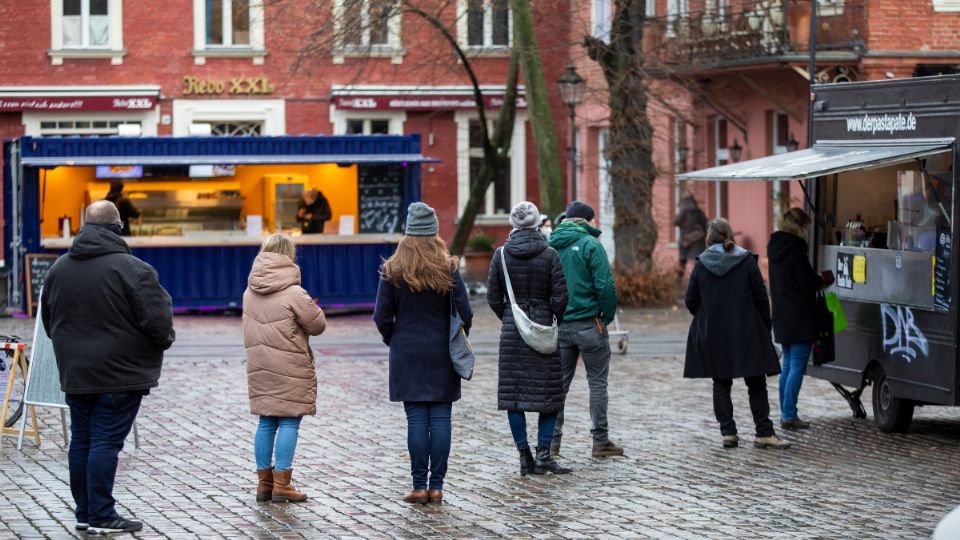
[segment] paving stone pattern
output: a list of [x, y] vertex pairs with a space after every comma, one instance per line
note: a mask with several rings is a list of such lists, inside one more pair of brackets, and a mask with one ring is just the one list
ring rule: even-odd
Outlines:
[[[464, 397], [454, 408], [454, 438], [443, 506], [410, 506], [399, 499], [410, 489], [403, 407], [387, 400], [387, 358], [367, 315], [331, 318], [329, 333], [312, 341], [318, 357], [318, 415], [302, 422], [293, 479], [311, 498], [305, 505], [256, 503], [252, 442], [256, 419], [248, 411], [239, 317], [178, 317], [178, 342], [168, 355], [160, 386], [144, 402], [139, 421], [142, 448], [133, 450], [132, 438], [122, 456], [115, 492], [121, 513], [148, 523], [138, 538], [689, 538], [928, 538], [937, 521], [960, 501], [960, 409], [920, 408], [910, 435], [879, 434], [871, 421], [853, 420], [845, 403], [825, 382], [808, 379], [801, 395], [800, 414], [815, 425], [810, 431], [784, 434], [795, 446], [787, 451], [755, 450], [745, 385], [735, 385], [735, 403], [743, 444], [739, 449], [723, 450], [712, 411], [710, 381], [681, 379], [686, 314], [675, 312], [628, 312], [620, 318], [631, 334], [629, 355], [614, 355], [611, 367], [611, 434], [626, 450], [627, 458], [591, 460], [586, 382], [581, 366], [569, 396], [563, 455], [576, 472], [566, 476], [520, 477], [505, 413], [496, 410], [496, 320], [480, 305], [474, 340], [481, 354], [474, 380], [464, 385]], [[71, 538], [73, 521], [65, 453], [56, 410], [41, 409], [44, 440], [39, 450], [27, 441], [21, 454], [9, 436], [0, 443], [0, 538]], [[0, 321], [0, 331], [30, 335], [28, 321]], [[776, 412], [776, 378], [770, 378], [771, 404]], [[535, 419], [530, 415], [531, 440], [535, 440]]]

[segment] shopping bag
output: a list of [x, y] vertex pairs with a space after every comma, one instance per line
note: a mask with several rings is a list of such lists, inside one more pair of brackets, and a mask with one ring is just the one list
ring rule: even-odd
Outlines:
[[847, 320], [838, 296], [835, 292], [828, 292], [825, 297], [827, 307], [833, 316], [833, 325], [834, 333], [838, 333], [847, 328], [848, 325]]
[[817, 335], [813, 345], [813, 361], [814, 365], [820, 365], [831, 362], [835, 360], [834, 320], [834, 316], [827, 305], [827, 301], [823, 292], [818, 292], [816, 296], [815, 305], [815, 317], [816, 321]]

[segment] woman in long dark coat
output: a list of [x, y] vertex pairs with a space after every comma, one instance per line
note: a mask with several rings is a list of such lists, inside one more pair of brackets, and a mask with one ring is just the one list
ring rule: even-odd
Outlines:
[[756, 427], [755, 447], [764, 448], [787, 448], [790, 444], [777, 436], [769, 416], [769, 405], [765, 377], [781, 372], [771, 337], [771, 319], [767, 293], [757, 261], [750, 252], [735, 244], [733, 230], [725, 220], [718, 218], [709, 223], [706, 234], [707, 249], [700, 255], [691, 275], [685, 299], [686, 306], [694, 316], [688, 335], [684, 373], [684, 378], [712, 378], [714, 411], [719, 423], [725, 449], [735, 447], [739, 444], [731, 397], [732, 378], [744, 378], [748, 389], [750, 405]]
[[408, 208], [405, 236], [399, 242], [396, 252], [384, 263], [373, 318], [384, 341], [389, 347], [389, 385], [390, 401], [403, 401], [407, 419], [408, 447], [414, 489], [403, 499], [412, 503], [442, 502], [444, 481], [451, 444], [451, 404], [461, 398], [460, 378], [454, 370], [449, 352], [451, 303], [455, 304], [468, 334], [471, 326], [472, 312], [465, 285], [457, 268], [459, 259], [449, 256], [445, 243], [437, 236], [438, 222], [434, 209], [417, 201]]
[[[519, 333], [513, 316], [503, 270], [504, 256], [516, 303], [536, 323], [550, 325], [555, 317], [560, 321], [567, 304], [567, 288], [559, 256], [538, 230], [540, 219], [539, 212], [533, 203], [525, 201], [514, 205], [509, 219], [514, 228], [503, 248], [493, 255], [488, 280], [488, 303], [502, 322], [499, 349], [498, 409], [507, 411], [512, 434], [520, 453], [520, 474], [565, 474], [572, 471], [560, 465], [550, 451], [557, 416], [564, 404], [562, 385], [562, 369], [559, 349], [548, 355], [539, 353], [525, 343]], [[527, 440], [525, 412], [539, 412], [536, 457], [532, 453]]]
[[695, 261], [705, 248], [705, 235], [707, 224], [706, 216], [699, 207], [693, 195], [688, 191], [684, 191], [678, 205], [678, 212], [673, 222], [679, 229], [679, 235], [677, 239], [678, 249], [678, 275], [681, 279], [685, 274], [687, 262], [691, 260]]

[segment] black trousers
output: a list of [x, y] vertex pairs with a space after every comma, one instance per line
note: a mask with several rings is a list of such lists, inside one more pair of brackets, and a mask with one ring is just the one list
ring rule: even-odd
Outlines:
[[[748, 389], [749, 401], [758, 437], [767, 437], [775, 434], [773, 424], [769, 417], [770, 411], [766, 386], [766, 377], [761, 375], [754, 377], [745, 377], [744, 380]], [[737, 435], [737, 429], [733, 414], [733, 405], [731, 397], [732, 380], [713, 378], [713, 399], [715, 415], [719, 423], [722, 435]]]

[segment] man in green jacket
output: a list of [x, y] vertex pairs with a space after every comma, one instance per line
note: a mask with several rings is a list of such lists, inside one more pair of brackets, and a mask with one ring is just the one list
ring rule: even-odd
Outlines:
[[[573, 201], [566, 208], [564, 221], [558, 225], [549, 238], [549, 245], [558, 251], [567, 282], [568, 302], [560, 329], [559, 342], [563, 372], [563, 390], [565, 398], [574, 376], [578, 359], [582, 354], [586, 371], [590, 395], [589, 399], [593, 441], [592, 457], [597, 458], [623, 455], [623, 449], [609, 440], [607, 417], [608, 395], [607, 389], [610, 358], [609, 336], [606, 326], [616, 317], [617, 293], [605, 250], [597, 237], [602, 232], [591, 225], [595, 214], [590, 206], [580, 201]], [[562, 410], [557, 419], [551, 450], [553, 454], [559, 453], [564, 415]]]

